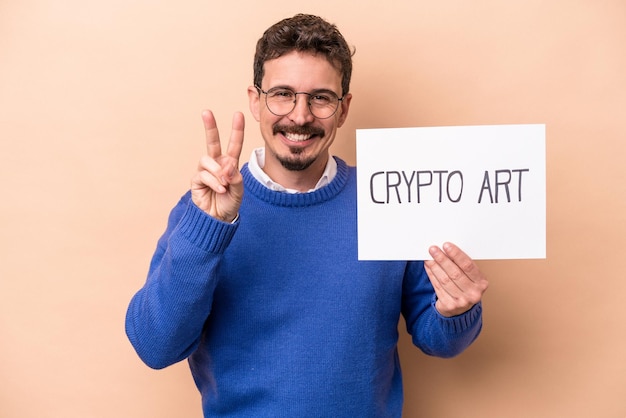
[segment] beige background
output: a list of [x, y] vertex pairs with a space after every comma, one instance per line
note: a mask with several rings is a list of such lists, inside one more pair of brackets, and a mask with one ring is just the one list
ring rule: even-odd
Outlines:
[[452, 361], [428, 358], [413, 348], [403, 333], [400, 345], [406, 385], [406, 417], [626, 417], [626, 282], [623, 271], [626, 227], [625, 153], [626, 65], [626, 3], [622, 0], [415, 1], [343, 2], [323, 0], [303, 6], [288, 1], [237, 2], [126, 0], [0, 0], [0, 177], [3, 197], [0, 209], [0, 416], [6, 418], [43, 417], [200, 417], [199, 400], [185, 362], [157, 372], [141, 364], [123, 334], [124, 315], [128, 299], [144, 281], [148, 262], [171, 208], [184, 191], [204, 145], [200, 111], [207, 106], [214, 110], [224, 134], [228, 133], [232, 111], [244, 110], [248, 122], [243, 161], [260, 141], [256, 124], [247, 109], [246, 87], [251, 83], [253, 46], [263, 30], [277, 20], [301, 11], [319, 14], [336, 23], [356, 50], [351, 115], [333, 151], [355, 163], [355, 128], [517, 123], [547, 124], [548, 259], [480, 262], [492, 283], [485, 300], [485, 330], [479, 340], [465, 353]]

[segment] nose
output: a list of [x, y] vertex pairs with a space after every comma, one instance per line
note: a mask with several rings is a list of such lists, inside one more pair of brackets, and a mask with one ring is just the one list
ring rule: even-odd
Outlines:
[[291, 121], [298, 125], [304, 125], [312, 122], [315, 120], [315, 116], [311, 112], [309, 105], [309, 95], [305, 93], [296, 93], [295, 99], [296, 103], [294, 108], [288, 116]]

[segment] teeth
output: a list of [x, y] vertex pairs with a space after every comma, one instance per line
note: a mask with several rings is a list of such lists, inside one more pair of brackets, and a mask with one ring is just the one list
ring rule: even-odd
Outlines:
[[285, 133], [285, 137], [291, 141], [298, 142], [306, 141], [307, 140], [310, 138], [310, 135], [297, 134], [291, 133]]

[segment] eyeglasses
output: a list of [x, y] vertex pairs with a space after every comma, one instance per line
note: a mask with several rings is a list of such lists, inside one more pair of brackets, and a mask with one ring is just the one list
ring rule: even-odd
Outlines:
[[306, 92], [296, 92], [291, 89], [283, 87], [275, 87], [265, 91], [259, 86], [255, 86], [260, 92], [266, 95], [266, 106], [271, 113], [277, 116], [284, 116], [290, 113], [295, 109], [297, 101], [297, 95], [301, 94], [309, 96], [307, 101], [310, 112], [318, 119], [327, 119], [334, 115], [344, 97], [339, 97], [333, 91], [321, 89], [310, 93]]

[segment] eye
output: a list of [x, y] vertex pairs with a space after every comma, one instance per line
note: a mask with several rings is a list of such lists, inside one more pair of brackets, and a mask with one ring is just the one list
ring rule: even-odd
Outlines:
[[331, 95], [323, 93], [315, 93], [311, 94], [311, 103], [317, 105], [322, 106], [327, 105], [333, 102], [333, 99]]
[[288, 89], [273, 89], [268, 92], [269, 97], [272, 98], [283, 100], [290, 100], [294, 98], [295, 94], [294, 92]]

